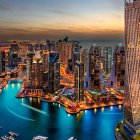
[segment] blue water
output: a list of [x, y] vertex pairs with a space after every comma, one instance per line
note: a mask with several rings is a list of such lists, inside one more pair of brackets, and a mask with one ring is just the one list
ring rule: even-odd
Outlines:
[[97, 108], [97, 112], [95, 114], [94, 110], [90, 110], [83, 112], [81, 112], [77, 115], [73, 116], [66, 113], [63, 107], [56, 104], [39, 103], [39, 100], [35, 98], [25, 99], [16, 99], [15, 96], [20, 90], [21, 86], [21, 83], [9, 83], [7, 87], [0, 91], [0, 126], [2, 126], [2, 129], [0, 129], [0, 136], [7, 134], [11, 130], [21, 135], [16, 140], [31, 140], [33, 136], [40, 135], [48, 136], [50, 140], [66, 140], [70, 137], [73, 136], [79, 140], [115, 140], [114, 130], [115, 126], [119, 121], [123, 119], [123, 111], [117, 106], [112, 108], [108, 107], [103, 110]]

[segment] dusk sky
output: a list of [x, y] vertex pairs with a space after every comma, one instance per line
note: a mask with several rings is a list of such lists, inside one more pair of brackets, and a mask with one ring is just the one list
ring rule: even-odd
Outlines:
[[85, 40], [96, 39], [103, 39], [110, 40], [119, 39], [123, 37], [124, 19], [123, 0], [0, 0], [0, 40], [21, 39], [31, 40], [40, 39], [58, 39], [64, 36], [68, 36], [73, 39]]

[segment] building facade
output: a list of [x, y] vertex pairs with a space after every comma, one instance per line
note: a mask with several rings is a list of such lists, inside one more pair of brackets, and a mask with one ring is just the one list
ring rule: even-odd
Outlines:
[[57, 45], [59, 49], [58, 51], [60, 54], [60, 61], [65, 68], [69, 67], [68, 66], [68, 63], [71, 58], [72, 60], [72, 54], [73, 46], [73, 42], [72, 41], [64, 40], [63, 41], [61, 40], [57, 42]]
[[101, 48], [99, 47], [95, 44], [90, 48], [89, 53], [89, 86], [90, 90], [94, 91], [95, 90], [99, 90], [100, 88], [100, 70], [101, 54]]
[[0, 52], [0, 76], [4, 71], [5, 73], [5, 52]]
[[75, 76], [75, 100], [78, 102], [84, 101], [84, 65], [78, 61], [76, 61], [74, 70]]
[[126, 78], [125, 84], [126, 92], [125, 92], [124, 111], [124, 124], [128, 129], [129, 130], [135, 134], [140, 134], [140, 0], [132, 0], [130, 1], [126, 1], [125, 6], [125, 33], [126, 59], [125, 71], [126, 75], [125, 80]]
[[125, 48], [122, 46], [118, 45], [115, 50], [114, 53], [114, 57], [115, 71], [115, 85], [114, 85], [116, 89], [120, 90], [124, 90], [125, 80]]
[[49, 57], [49, 73], [48, 73], [49, 75], [48, 80], [48, 84], [49, 92], [53, 94], [60, 88], [60, 66], [59, 53], [54, 52], [50, 52]]
[[103, 61], [104, 70], [105, 74], [108, 74], [106, 75], [111, 74], [112, 60], [112, 48], [110, 47], [105, 47], [103, 50], [103, 55], [104, 63]]
[[82, 52], [82, 62], [84, 65], [84, 74], [88, 73], [87, 72], [88, 60], [88, 49], [84, 49]]
[[40, 55], [40, 53], [38, 50], [37, 52], [33, 53], [35, 52], [30, 52], [28, 53], [27, 68], [27, 80], [28, 84], [31, 89], [41, 89], [45, 83], [43, 75], [43, 66], [42, 59]]

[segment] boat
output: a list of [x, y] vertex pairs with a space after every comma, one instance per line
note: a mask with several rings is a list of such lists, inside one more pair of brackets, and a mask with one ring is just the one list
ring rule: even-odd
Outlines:
[[15, 140], [14, 137], [5, 135], [6, 136], [2, 136], [0, 140]]
[[71, 137], [67, 140], [78, 140], [73, 137]]
[[41, 136], [37, 136], [32, 139], [33, 140], [47, 140], [48, 138], [49, 137]]
[[8, 134], [11, 136], [16, 137], [20, 135], [14, 132], [10, 131]]
[[67, 140], [74, 140], [74, 137], [71, 137]]

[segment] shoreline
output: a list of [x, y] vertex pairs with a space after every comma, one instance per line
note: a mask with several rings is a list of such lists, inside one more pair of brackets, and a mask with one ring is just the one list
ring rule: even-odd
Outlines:
[[91, 106], [88, 107], [88, 106], [84, 109], [85, 108], [80, 108], [73, 112], [68, 109], [65, 105], [60, 102], [54, 101], [56, 102], [51, 101], [47, 101], [40, 99], [40, 101], [48, 103], [56, 103], [62, 105], [64, 108], [65, 106], [65, 111], [69, 114], [74, 114], [72, 115], [77, 114], [82, 111], [95, 109], [105, 107], [114, 106], [123, 105], [123, 103], [117, 103], [119, 104], [115, 103], [117, 104], [107, 105], [93, 106], [95, 105]]
[[[85, 106], [85, 108], [80, 107], [76, 107], [78, 108], [72, 111], [64, 104], [59, 101], [53, 100], [55, 101], [51, 100], [47, 100], [39, 97], [31, 97], [32, 98], [40, 98], [41, 103], [42, 102], [49, 103], [56, 103], [62, 105], [65, 109], [65, 111], [69, 114], [75, 115], [79, 113], [81, 111], [90, 110], [99, 108], [106, 107], [114, 106], [123, 105], [123, 102], [117, 103], [108, 104], [98, 105], [94, 104], [91, 106]], [[29, 97], [31, 96], [27, 96], [25, 97], [19, 97], [21, 98], [17, 97], [15, 97], [19, 99], [24, 98], [31, 98]]]

